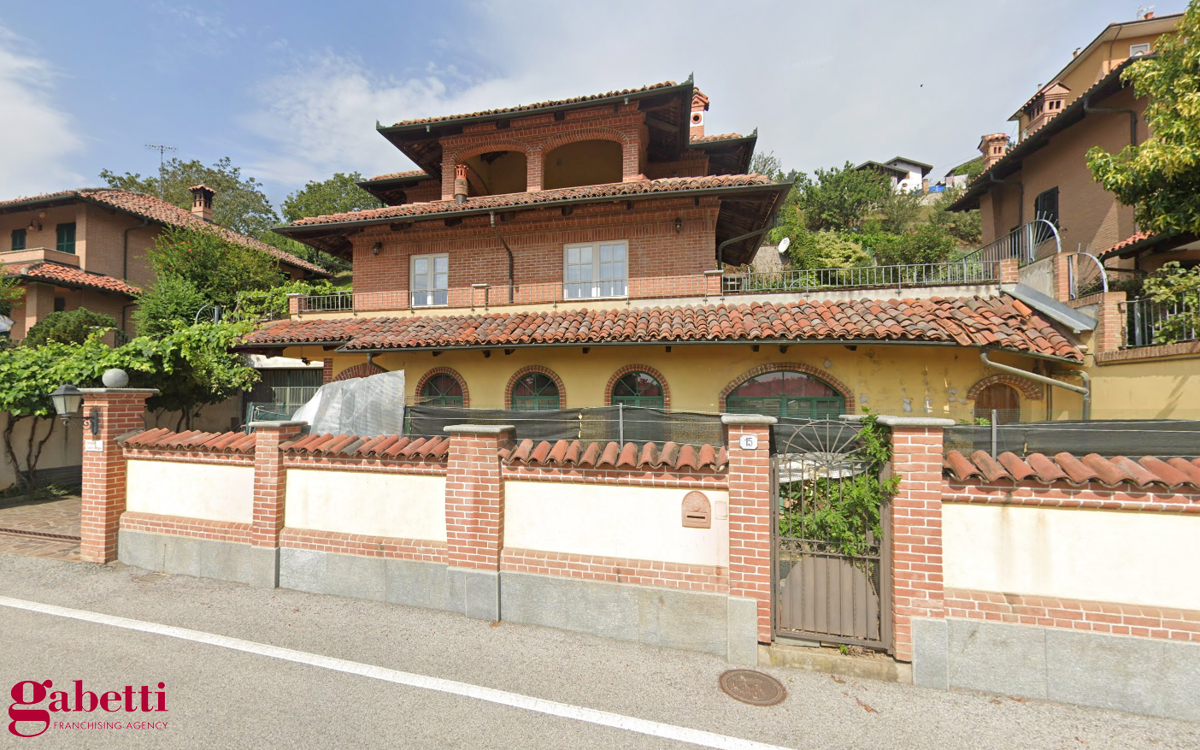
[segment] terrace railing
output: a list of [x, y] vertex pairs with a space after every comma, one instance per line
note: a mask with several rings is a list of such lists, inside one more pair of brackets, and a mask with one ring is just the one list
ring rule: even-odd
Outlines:
[[1037, 218], [1015, 229], [1008, 234], [964, 256], [965, 260], [980, 261], [998, 261], [1009, 258], [1018, 258], [1018, 266], [1023, 266], [1045, 257], [1062, 252], [1061, 238], [1055, 221], [1051, 217], [1039, 215]]
[[1186, 297], [1169, 302], [1157, 302], [1150, 297], [1118, 303], [1125, 322], [1123, 348], [1133, 348], [1196, 341], [1200, 340], [1200, 326], [1196, 323], [1200, 315], [1200, 293], [1191, 293]]
[[301, 313], [349, 312], [453, 308], [487, 308], [511, 305], [582, 303], [601, 300], [710, 298], [730, 294], [778, 293], [854, 289], [910, 289], [916, 287], [997, 283], [999, 279], [999, 262], [964, 259], [956, 262], [777, 272], [733, 272], [724, 274], [714, 271], [701, 275], [633, 278], [621, 281], [571, 283], [551, 282], [492, 285], [485, 284], [431, 291], [396, 290], [377, 292], [360, 292], [300, 297], [298, 308]]
[[901, 289], [919, 287], [992, 283], [999, 281], [999, 262], [963, 260], [958, 262], [779, 271], [775, 272], [753, 272], [724, 276], [724, 291], [732, 293], [776, 292], [809, 292], [825, 290], [886, 288]]

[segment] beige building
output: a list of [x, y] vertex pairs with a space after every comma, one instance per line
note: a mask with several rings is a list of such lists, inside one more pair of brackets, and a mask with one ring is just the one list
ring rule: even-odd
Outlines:
[[[1122, 80], [1122, 74], [1140, 59], [1154, 55], [1164, 35], [1176, 33], [1180, 14], [1160, 17], [1150, 13], [1132, 22], [1110, 24], [1009, 117], [1018, 127], [1015, 141], [1002, 131], [983, 136], [979, 145], [985, 168], [950, 210], [980, 209], [984, 246], [978, 256], [992, 259], [1019, 257], [1021, 282], [1096, 319], [1098, 333], [1089, 341], [1085, 369], [1091, 378], [1092, 412], [1095, 418], [1200, 418], [1200, 386], [1193, 382], [1200, 351], [1196, 335], [1165, 345], [1159, 335], [1172, 311], [1140, 297], [1140, 280], [1171, 259], [1189, 266], [1200, 262], [1200, 245], [1192, 235], [1154, 235], [1138, 230], [1132, 206], [1123, 205], [1092, 178], [1085, 155], [1095, 145], [1115, 154], [1128, 145], [1142, 143], [1151, 134], [1144, 115], [1148, 101]], [[1064, 416], [1055, 409], [1050, 416]]]
[[130, 316], [136, 295], [154, 279], [145, 257], [163, 227], [213, 227], [228, 240], [265, 252], [278, 260], [280, 269], [294, 279], [328, 275], [320, 267], [247, 236], [211, 223], [215, 192], [201, 185], [193, 187], [194, 204], [191, 212], [152, 196], [106, 188], [86, 188], [0, 202], [0, 265], [25, 285], [25, 299], [14, 308], [10, 337], [19, 341], [36, 322], [54, 311], [84, 308], [111, 316], [125, 334], [134, 335]]

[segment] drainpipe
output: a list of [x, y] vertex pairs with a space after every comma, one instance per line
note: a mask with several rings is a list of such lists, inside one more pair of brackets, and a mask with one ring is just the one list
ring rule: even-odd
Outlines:
[[1073, 385], [1042, 375], [1006, 365], [993, 362], [989, 360], [987, 350], [982, 350], [980, 358], [984, 365], [1002, 372], [1073, 392], [1081, 394], [1082, 398], [1082, 419], [1087, 422], [1091, 417], [1091, 407], [1090, 376], [1084, 371], [1078, 371], [1082, 381], [1082, 386]]
[[1091, 106], [1091, 96], [1085, 98], [1084, 103], [1084, 112], [1087, 114], [1120, 114], [1122, 113], [1130, 115], [1130, 144], [1137, 147], [1137, 112], [1131, 108], [1117, 108], [1095, 107]]
[[489, 214], [491, 228], [506, 251], [508, 259], [508, 301], [511, 305], [513, 301], [514, 273], [514, 258], [511, 249], [496, 225], [494, 211], [490, 211]]
[[764, 234], [775, 227], [769, 225], [768, 227], [737, 236], [730, 239], [726, 240], [719, 244], [716, 250], [716, 260], [719, 268], [723, 262], [723, 250], [726, 246], [751, 237]]

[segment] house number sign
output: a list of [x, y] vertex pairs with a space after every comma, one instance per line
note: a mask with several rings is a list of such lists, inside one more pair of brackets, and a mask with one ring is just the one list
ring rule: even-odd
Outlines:
[[756, 450], [758, 447], [758, 436], [750, 434], [751, 435], [744, 435], [740, 436], [739, 445], [742, 450]]

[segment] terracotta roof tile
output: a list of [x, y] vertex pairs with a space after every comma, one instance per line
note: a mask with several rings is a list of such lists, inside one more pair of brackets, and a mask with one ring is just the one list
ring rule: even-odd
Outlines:
[[241, 432], [212, 433], [197, 431], [187, 431], [180, 434], [164, 428], [158, 428], [136, 433], [120, 441], [124, 447], [151, 450], [165, 450], [183, 452], [194, 452], [253, 455], [256, 439], [254, 435]]
[[716, 134], [700, 136], [691, 136], [689, 140], [690, 144], [701, 144], [728, 140], [741, 139], [747, 137], [739, 133], [725, 133], [723, 134]]
[[667, 442], [660, 446], [653, 442], [641, 444], [630, 442], [624, 444], [559, 440], [554, 443], [525, 439], [501, 449], [500, 456], [507, 464], [520, 466], [591, 469], [617, 469], [723, 470], [729, 461], [725, 448], [705, 444], [698, 447]]
[[769, 178], [758, 175], [715, 175], [711, 176], [670, 178], [595, 185], [528, 192], [511, 193], [468, 198], [463, 204], [444, 200], [399, 205], [361, 211], [302, 218], [288, 227], [300, 227], [327, 224], [398, 218], [494, 208], [518, 207], [589, 198], [618, 197], [728, 187], [766, 186], [775, 184]]
[[205, 228], [213, 230], [228, 241], [258, 250], [274, 257], [284, 264], [325, 276], [330, 274], [320, 267], [251, 237], [203, 220], [186, 210], [156, 197], [112, 188], [85, 188], [76, 190], [68, 190], [31, 197], [0, 201], [0, 208], [71, 198], [75, 198], [96, 203], [162, 224], [193, 229]]
[[1080, 457], [1064, 452], [1049, 456], [1036, 452], [1024, 458], [1007, 451], [994, 459], [985, 451], [976, 451], [968, 458], [958, 451], [952, 450], [945, 455], [944, 472], [952, 479], [962, 481], [977, 478], [989, 483], [1030, 481], [1046, 484], [1063, 481], [1076, 485], [1095, 483], [1110, 487], [1131, 486], [1141, 489], [1166, 488], [1181, 488], [1200, 489], [1200, 459], [1173, 458], [1166, 460], [1150, 455], [1136, 460], [1123, 456], [1107, 458], [1094, 453]]
[[76, 267], [50, 262], [39, 261], [1, 266], [7, 274], [35, 281], [41, 281], [75, 287], [84, 287], [119, 293], [132, 297], [142, 293], [140, 288], [116, 278], [82, 270]]
[[377, 175], [363, 180], [363, 182], [370, 182], [412, 178], [428, 178], [433, 179], [433, 176], [421, 169], [417, 169]]
[[666, 88], [676, 85], [674, 81], [667, 81], [636, 88], [626, 89], [556, 100], [550, 100], [524, 105], [503, 108], [484, 110], [470, 113], [403, 120], [395, 123], [392, 127], [402, 127], [410, 125], [447, 122], [455, 120], [489, 116], [521, 113], [544, 108], [585, 103], [590, 101], [637, 93], [641, 93], [661, 88]]
[[764, 340], [919, 341], [981, 347], [994, 346], [1009, 350], [1082, 362], [1082, 352], [1048, 320], [1006, 296], [994, 298], [947, 298], [883, 300], [768, 302], [738, 305], [726, 304], [460, 315], [288, 320], [269, 325], [246, 336], [243, 346], [315, 343], [342, 344], [345, 350], [380, 350], [545, 344], [660, 343], [691, 341], [723, 342]]
[[311, 434], [281, 444], [282, 450], [291, 454], [331, 457], [380, 458], [395, 460], [444, 460], [448, 454], [449, 442], [446, 437], [428, 438], [413, 438], [394, 435], [365, 438], [352, 435], [334, 435], [328, 434]]

